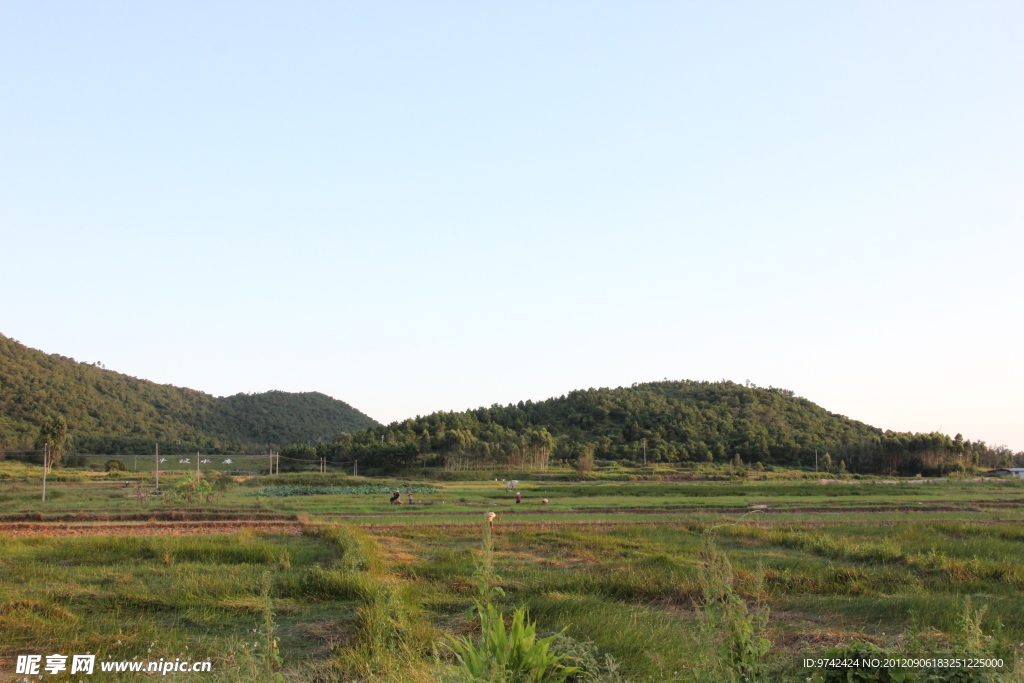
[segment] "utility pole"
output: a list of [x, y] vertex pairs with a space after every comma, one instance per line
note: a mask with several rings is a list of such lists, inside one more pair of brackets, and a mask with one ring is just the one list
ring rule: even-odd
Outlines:
[[156, 487], [156, 491], [159, 492], [159, 447], [158, 442], [155, 446], [155, 467]]
[[353, 476], [358, 476], [358, 459], [354, 460], [353, 471]]
[[817, 474], [818, 470], [818, 458], [817, 449], [815, 449], [815, 471]]
[[49, 459], [49, 445], [44, 443], [44, 449], [42, 487], [42, 502], [45, 502], [46, 498], [46, 482]]
[[272, 451], [268, 448], [268, 475], [273, 475], [273, 458]]
[[133, 454], [134, 462], [133, 466], [133, 470], [137, 473], [137, 453]]
[[644, 466], [648, 465], [647, 464], [646, 447], [646, 438], [642, 440], [643, 448], [643, 456]]
[[196, 466], [197, 474], [196, 478], [197, 482], [199, 481], [201, 476], [200, 471], [200, 454], [197, 450], [196, 459]]

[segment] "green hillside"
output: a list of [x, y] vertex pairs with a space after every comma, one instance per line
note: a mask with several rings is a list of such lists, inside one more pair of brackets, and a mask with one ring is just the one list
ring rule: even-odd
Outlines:
[[681, 463], [732, 462], [811, 466], [817, 457], [853, 472], [935, 473], [981, 466], [1004, 466], [1024, 459], [1024, 455], [939, 433], [919, 434], [888, 432], [834, 413], [786, 390], [725, 382], [670, 381], [577, 391], [543, 401], [454, 412], [441, 412], [384, 426], [342, 402], [319, 393], [295, 394], [275, 391], [218, 398], [202, 392], [142, 380], [54, 354], [48, 355], [0, 335], [0, 449], [30, 449], [45, 419], [60, 415], [66, 419], [75, 451], [87, 453], [149, 452], [156, 441], [165, 453], [232, 452], [293, 444], [291, 454], [308, 454], [312, 442], [317, 453], [338, 462], [359, 459], [362, 467], [394, 470], [414, 464], [459, 469], [475, 467], [543, 468], [552, 460], [586, 463], [589, 459], [643, 462]]
[[1001, 466], [1014, 460], [1013, 453], [941, 434], [891, 433], [831, 412], [787, 390], [723, 382], [667, 381], [622, 387], [582, 390], [548, 400], [449, 413], [438, 413], [348, 435], [320, 448], [338, 459], [359, 458], [363, 466], [397, 467], [416, 463], [460, 468], [481, 466], [544, 467], [551, 460], [585, 461], [591, 459], [642, 462], [645, 449], [647, 462], [732, 462], [792, 465], [814, 466], [815, 457], [854, 472], [937, 472], [982, 465]]
[[167, 453], [233, 451], [328, 438], [339, 432], [362, 430], [378, 423], [345, 403], [317, 392], [291, 393], [276, 391], [219, 398], [196, 390], [152, 383], [59, 355], [42, 353], [0, 334], [0, 448], [15, 449], [31, 447], [45, 418], [64, 415], [76, 451], [105, 453], [148, 452], [157, 441]]

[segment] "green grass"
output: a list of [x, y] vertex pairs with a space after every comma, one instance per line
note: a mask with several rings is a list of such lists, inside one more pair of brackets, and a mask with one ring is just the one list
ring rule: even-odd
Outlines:
[[[210, 657], [216, 664], [209, 681], [275, 680], [272, 640], [278, 640], [282, 674], [290, 681], [432, 681], [452, 659], [445, 637], [474, 633], [465, 611], [471, 606], [484, 515], [497, 512], [494, 547], [505, 615], [525, 605], [543, 635], [561, 631], [616, 658], [625, 681], [708, 681], [718, 642], [701, 628], [701, 537], [708, 527], [732, 564], [735, 592], [748, 600], [765, 599], [770, 607], [768, 668], [779, 681], [796, 675], [795, 656], [856, 639], [867, 639], [886, 648], [904, 647], [909, 633], [925, 633], [940, 639], [954, 630], [966, 596], [985, 609], [983, 627], [1007, 643], [1024, 643], [1024, 489], [1020, 482], [947, 480], [917, 484], [864, 481], [826, 485], [782, 476], [764, 481], [558, 481], [521, 478], [522, 505], [494, 481], [417, 481], [416, 505], [395, 507], [373, 488], [275, 498], [259, 491], [269, 486], [406, 488], [412, 478], [372, 480], [307, 473], [228, 481], [209, 503], [189, 506], [170, 496], [138, 496], [132, 473], [118, 477], [63, 470], [41, 503], [37, 468], [0, 461], [0, 517], [40, 524], [51, 518], [72, 525], [107, 519], [140, 535], [53, 536], [0, 535], [0, 658], [26, 653], [90, 651], [109, 658]], [[290, 520], [292, 532], [251, 530], [221, 535], [188, 535], [210, 518]], [[149, 517], [189, 519], [183, 535], [150, 535]], [[175, 476], [161, 475], [161, 488], [173, 488]], [[154, 488], [149, 474], [141, 478], [144, 493]]]
[[283, 485], [267, 487], [255, 490], [248, 495], [257, 496], [275, 496], [280, 497], [322, 495], [359, 495], [372, 496], [391, 495], [394, 491], [404, 492], [411, 492], [415, 494], [431, 494], [439, 492], [437, 487], [420, 485], [399, 487], [394, 487], [382, 484], [366, 484], [358, 486], [315, 485]]

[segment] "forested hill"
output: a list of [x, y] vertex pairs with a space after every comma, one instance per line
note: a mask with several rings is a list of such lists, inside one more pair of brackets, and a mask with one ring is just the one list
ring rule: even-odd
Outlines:
[[275, 391], [218, 398], [199, 391], [142, 380], [59, 355], [42, 353], [0, 334], [0, 448], [13, 449], [31, 447], [45, 418], [64, 416], [75, 451], [104, 453], [149, 452], [156, 441], [168, 453], [197, 451], [223, 452], [331, 438], [340, 431], [356, 431], [377, 425], [376, 421], [345, 403], [320, 393], [290, 393]]
[[737, 457], [746, 464], [814, 465], [815, 453], [823, 460], [827, 452], [837, 469], [841, 464], [851, 471], [920, 472], [1014, 457], [1010, 454], [941, 434], [915, 434], [887, 432], [827, 410], [787, 390], [724, 382], [666, 381], [612, 389], [589, 389], [542, 401], [448, 413], [441, 412], [348, 435], [319, 448], [338, 459], [358, 458], [367, 466], [393, 467], [418, 463], [458, 468], [480, 466], [544, 467], [550, 459], [576, 461], [591, 459], [642, 461], [645, 444], [648, 462], [734, 462]]

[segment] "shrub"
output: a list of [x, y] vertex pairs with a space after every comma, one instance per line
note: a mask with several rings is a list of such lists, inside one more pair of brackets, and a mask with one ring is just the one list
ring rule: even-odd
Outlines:
[[220, 472], [218, 473], [212, 473], [214, 480], [214, 486], [217, 491], [223, 491], [236, 482], [233, 477], [225, 472]]
[[575, 455], [575, 467], [577, 471], [583, 473], [592, 471], [594, 468], [594, 448], [592, 444], [580, 444], [576, 450]]
[[580, 670], [567, 680], [573, 683], [624, 683], [625, 680], [619, 672], [620, 664], [610, 654], [606, 653], [602, 657], [597, 647], [591, 641], [579, 641], [563, 633], [555, 636], [552, 646], [552, 651], [558, 655], [562, 656], [567, 663]]
[[190, 476], [181, 480], [174, 486], [174, 490], [181, 499], [191, 503], [193, 502], [194, 498], [198, 501], [204, 500], [207, 502], [211, 501], [214, 490], [214, 484], [209, 480]]

